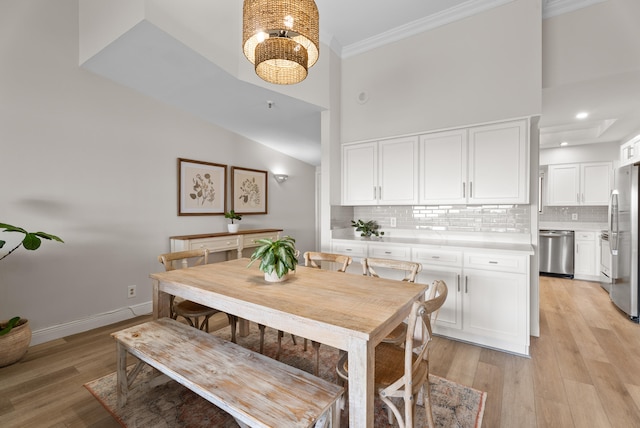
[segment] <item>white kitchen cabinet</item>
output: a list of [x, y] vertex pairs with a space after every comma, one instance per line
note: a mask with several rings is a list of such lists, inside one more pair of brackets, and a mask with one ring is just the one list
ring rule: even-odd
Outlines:
[[598, 252], [597, 240], [599, 240], [599, 236], [594, 231], [575, 231], [574, 260], [574, 277], [581, 279], [597, 279], [599, 276], [599, 263], [596, 256]]
[[427, 134], [420, 137], [420, 204], [467, 204], [467, 150], [468, 146], [467, 135], [467, 129]]
[[548, 165], [548, 205], [563, 206], [576, 206], [580, 205], [595, 206], [607, 205], [611, 188], [612, 162], [592, 162], [586, 163]]
[[529, 203], [529, 155], [528, 122], [524, 120], [503, 123], [469, 128], [468, 179], [469, 183], [468, 200], [470, 204], [501, 203]]
[[620, 166], [623, 166], [635, 163], [640, 161], [640, 134], [632, 139], [626, 142], [620, 146]]
[[527, 281], [527, 276], [519, 273], [497, 272], [490, 269], [486, 270], [465, 268], [463, 286], [463, 331], [478, 338], [485, 345], [505, 348], [513, 350], [528, 348], [529, 342], [528, 326], [529, 318], [529, 305]]
[[[344, 239], [332, 241], [332, 251], [341, 254], [411, 260], [422, 264], [422, 270], [417, 277], [417, 283], [432, 284], [434, 280], [444, 280], [448, 287], [448, 296], [433, 327], [435, 333], [452, 338], [507, 351], [528, 355], [530, 328], [529, 324], [530, 304], [529, 288], [530, 258], [528, 254], [488, 250], [456, 248], [449, 249], [445, 246], [418, 245], [383, 242], [369, 242]], [[395, 278], [392, 274], [382, 277]]]
[[442, 280], [447, 284], [448, 292], [447, 298], [440, 310], [434, 328], [437, 333], [440, 327], [448, 329], [458, 330], [462, 329], [462, 294], [461, 289], [462, 267], [462, 251], [449, 251], [438, 249], [434, 250], [419, 248], [414, 248], [412, 260], [422, 264], [422, 270], [417, 277], [417, 282], [431, 285], [436, 280]]
[[410, 205], [418, 203], [418, 137], [408, 137], [383, 140], [378, 142], [343, 144], [342, 149], [343, 205]]
[[420, 172], [420, 204], [450, 204], [529, 203], [528, 127], [526, 119], [508, 122], [464, 129], [421, 135]]

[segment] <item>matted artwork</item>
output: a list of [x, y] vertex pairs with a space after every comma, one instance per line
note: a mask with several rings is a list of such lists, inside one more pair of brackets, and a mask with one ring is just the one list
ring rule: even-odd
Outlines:
[[267, 214], [267, 171], [257, 170], [238, 167], [231, 167], [232, 210], [240, 214]]
[[227, 166], [221, 164], [178, 158], [178, 216], [197, 215], [224, 215], [226, 208], [226, 186]]

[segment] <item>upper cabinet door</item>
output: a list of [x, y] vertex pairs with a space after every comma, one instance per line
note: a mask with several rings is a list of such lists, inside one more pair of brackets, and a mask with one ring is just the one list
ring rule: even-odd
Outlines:
[[378, 170], [378, 142], [370, 143], [346, 144], [342, 145], [342, 171], [343, 185], [342, 200], [344, 205], [373, 205], [377, 204], [377, 198], [378, 186], [377, 182]]
[[423, 135], [420, 138], [420, 204], [464, 204], [468, 201], [466, 197], [467, 175], [467, 130], [457, 130]]
[[378, 150], [379, 156], [378, 183], [379, 188], [378, 197], [378, 203], [386, 205], [410, 205], [418, 203], [418, 137], [413, 136], [380, 141]]
[[612, 189], [611, 183], [612, 167], [612, 162], [594, 162], [592, 163], [585, 163], [581, 165], [581, 182], [582, 186], [581, 199], [581, 205], [608, 205], [610, 193]]
[[549, 179], [548, 182], [548, 204], [553, 205], [572, 206], [579, 205], [580, 191], [580, 168], [579, 164], [562, 164], [558, 165], [549, 165], [548, 170]]
[[418, 203], [418, 136], [384, 140], [379, 142], [344, 144], [342, 153], [343, 205], [410, 205]]
[[609, 197], [612, 187], [612, 162], [591, 162], [589, 163], [581, 163], [549, 165], [549, 180], [548, 185], [549, 205], [562, 206], [575, 206], [579, 205], [592, 206], [608, 206]]
[[526, 119], [505, 123], [474, 127], [469, 129], [469, 155], [468, 202], [472, 204], [497, 203], [529, 203], [528, 125]]

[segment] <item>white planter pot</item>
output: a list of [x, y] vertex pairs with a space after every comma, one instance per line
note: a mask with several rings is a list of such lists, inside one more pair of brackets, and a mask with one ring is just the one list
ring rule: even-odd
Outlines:
[[270, 274], [265, 272], [264, 275], [265, 281], [270, 282], [282, 282], [286, 280], [288, 275], [288, 274], [283, 275], [282, 277], [278, 277], [276, 272], [275, 270]]
[[237, 233], [239, 229], [239, 224], [228, 224], [228, 229], [229, 233]]

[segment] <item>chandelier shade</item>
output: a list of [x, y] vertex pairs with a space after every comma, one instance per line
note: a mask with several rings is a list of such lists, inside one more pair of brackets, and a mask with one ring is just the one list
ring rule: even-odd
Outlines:
[[295, 84], [305, 79], [309, 68], [315, 64], [319, 56], [319, 13], [314, 0], [244, 0], [243, 7], [243, 51], [248, 60], [254, 65], [257, 75], [266, 81], [278, 84]]

